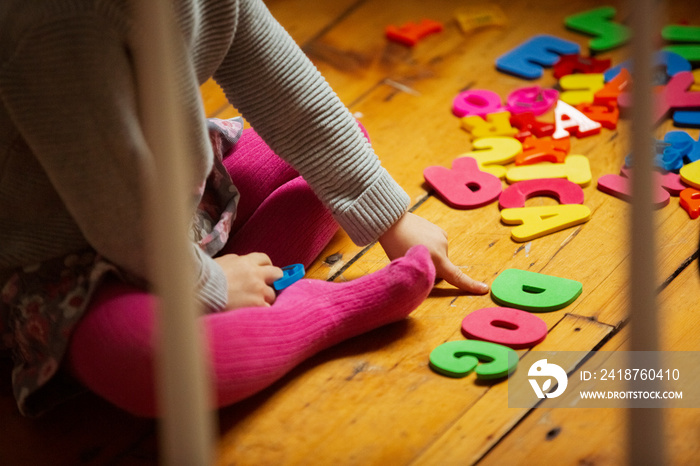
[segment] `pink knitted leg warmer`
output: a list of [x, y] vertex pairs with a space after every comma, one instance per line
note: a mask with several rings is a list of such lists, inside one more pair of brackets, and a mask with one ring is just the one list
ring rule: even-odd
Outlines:
[[[397, 259], [380, 271], [349, 282], [337, 283], [305, 279], [284, 290], [271, 308], [246, 308], [206, 315], [201, 318], [207, 339], [217, 397], [216, 406], [225, 406], [252, 395], [273, 383], [305, 359], [334, 344], [386, 324], [403, 319], [425, 299], [432, 287], [435, 271], [427, 249], [421, 245], [410, 249], [405, 257]], [[88, 312], [75, 330], [68, 353], [68, 367], [77, 378], [91, 390], [118, 406], [137, 415], [157, 416], [154, 384], [154, 297], [148, 293], [112, 280], [101, 287]]]

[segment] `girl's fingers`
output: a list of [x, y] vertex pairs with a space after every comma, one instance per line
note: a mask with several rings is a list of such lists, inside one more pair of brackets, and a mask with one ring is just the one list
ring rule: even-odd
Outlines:
[[262, 275], [264, 280], [266, 284], [272, 286], [273, 283], [284, 276], [284, 273], [281, 268], [274, 266], [270, 265], [268, 266], [264, 266], [262, 271]]
[[452, 285], [464, 291], [474, 294], [486, 294], [489, 290], [489, 286], [485, 283], [473, 279], [464, 273], [460, 268], [455, 265], [445, 256], [441, 262], [436, 265], [437, 276], [442, 278]]
[[268, 255], [264, 253], [254, 252], [256, 253], [251, 253], [246, 256], [256, 265], [265, 266], [272, 265], [272, 262]]
[[276, 294], [274, 289], [273, 288], [268, 286], [269, 287], [265, 287], [264, 292], [264, 298], [266, 305], [270, 305], [274, 304], [276, 298]]

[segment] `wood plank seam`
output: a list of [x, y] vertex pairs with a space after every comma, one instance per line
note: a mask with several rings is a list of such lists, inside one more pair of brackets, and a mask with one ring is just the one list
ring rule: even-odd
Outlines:
[[[587, 355], [578, 362], [567, 374], [568, 377], [575, 373], [589, 360], [594, 356], [592, 355], [621, 330], [625, 326], [617, 327], [603, 323], [594, 318], [570, 313], [566, 313], [549, 331], [550, 332], [568, 316], [589, 320], [610, 327], [611, 331], [607, 334], [589, 351]], [[547, 401], [546, 398], [540, 400], [527, 411], [511, 428], [486, 450], [480, 458], [472, 464], [477, 465], [488, 456], [490, 452], [494, 449], [503, 441], [507, 439], [510, 434], [523, 422]], [[520, 357], [521, 361], [533, 349], [529, 349]]]
[[[514, 452], [514, 445], [533, 447], [526, 453], [522, 453], [524, 458], [538, 458], [538, 453], [556, 450], [558, 445], [548, 443], [541, 440], [547, 428], [557, 428], [570, 435], [567, 440], [558, 439], [565, 445], [567, 441], [586, 431], [579, 419], [576, 410], [558, 410], [556, 415], [551, 415], [552, 411], [541, 405], [539, 415], [536, 411], [517, 431], [512, 432], [506, 440], [485, 459], [485, 464], [497, 464], [505, 458], [504, 451]], [[672, 331], [673, 327], [687, 329], [696, 328], [697, 320], [687, 314], [689, 308], [684, 304], [697, 302], [697, 270], [692, 269], [682, 274], [664, 291], [660, 301], [665, 303], [664, 320], [664, 330], [672, 337], [678, 336]], [[611, 423], [600, 422], [585, 442], [571, 447], [567, 452], [570, 458], [578, 459], [581, 464], [623, 464], [625, 456], [619, 449], [603, 447], [602, 442], [609, 446], [610, 438], [620, 438], [623, 434], [623, 420], [619, 419]], [[669, 446], [674, 448], [669, 457], [669, 464], [693, 464], [697, 455], [697, 442], [689, 441], [697, 424], [697, 416], [692, 415], [690, 411], [679, 410], [670, 411], [667, 420], [674, 430], [672, 434], [665, 436]], [[598, 348], [608, 351], [625, 351], [625, 344], [629, 344], [629, 328], [621, 328], [611, 337], [604, 348]], [[662, 349], [669, 351], [693, 351], [697, 349], [697, 343], [691, 339], [678, 340], [674, 338], [662, 345]], [[581, 411], [582, 414], [595, 412], [595, 416], [614, 417], [619, 410], [611, 408]], [[541, 462], [546, 463], [551, 462], [554, 455], [544, 456]], [[691, 293], [683, 295], [677, 292], [682, 289], [687, 289]], [[683, 438], [681, 432], [692, 432], [687, 438]], [[537, 432], [533, 432], [533, 426], [542, 427]], [[692, 331], [682, 334], [687, 337]], [[542, 442], [537, 446], [533, 445], [537, 442]], [[589, 414], [589, 420], [594, 417]], [[598, 440], [591, 440], [592, 436]]]
[[[573, 313], [566, 313], [565, 316], [570, 316], [576, 318], [585, 319], [610, 327], [612, 330], [597, 344], [590, 350], [591, 353], [597, 351], [605, 345], [609, 340], [620, 332], [623, 328], [627, 326], [628, 320], [621, 321], [616, 325], [610, 324], [603, 322], [599, 321], [595, 316], [586, 316]], [[588, 356], [580, 363], [582, 364], [589, 358]]]
[[[599, 343], [595, 345], [583, 359], [581, 359], [571, 371], [566, 374], [569, 376], [575, 373], [589, 361], [593, 357], [595, 352], [602, 348], [605, 344], [617, 335], [628, 324], [628, 320], [616, 327], [607, 324], [603, 324], [612, 327], [612, 331], [602, 338]], [[531, 409], [517, 421], [515, 425], [485, 452], [479, 460], [474, 463], [476, 465], [483, 459], [503, 441], [507, 440], [508, 436], [523, 422], [547, 401], [547, 399], [542, 399], [535, 404]], [[590, 320], [594, 320], [599, 323], [597, 320], [590, 317], [567, 313], [566, 315], [578, 318], [582, 318]]]
[[461, 93], [471, 89], [476, 83], [476, 81], [471, 81], [464, 87], [460, 89], [459, 89], [458, 93]]
[[301, 47], [304, 52], [309, 45], [322, 37], [340, 23], [346, 19], [359, 8], [366, 3], [366, 0], [358, 0], [338, 15], [335, 19], [331, 21], [317, 33], [306, 41]]
[[[617, 326], [612, 326], [612, 331], [601, 340], [591, 351], [591, 353], [599, 350], [607, 343], [618, 334], [627, 326], [627, 322], [623, 321]], [[590, 358], [590, 356], [585, 358], [582, 362], [582, 364]]]
[[676, 270], [667, 278], [664, 281], [657, 289], [657, 293], [660, 293], [681, 273], [694, 261], [700, 257], [700, 249], [698, 249], [690, 256], [684, 260]]
[[[469, 464], [477, 464], [483, 459], [487, 457], [490, 451], [494, 448], [502, 441], [507, 438], [512, 431], [528, 416], [533, 413], [545, 400], [540, 400], [525, 411], [519, 419], [503, 433], [499, 436], [497, 440], [482, 452], [477, 459]], [[442, 441], [444, 437], [452, 434], [451, 430], [453, 425], [458, 424], [466, 412], [455, 418], [448, 429], [436, 436], [421, 449], [408, 464], [422, 464], [425, 459], [426, 453], [433, 449], [435, 444]], [[591, 322], [596, 325], [600, 325], [600, 322], [587, 316], [580, 316], [568, 313], [566, 313], [549, 329], [548, 334], [552, 333], [559, 325], [565, 326], [565, 323], [570, 321], [571, 316], [577, 321], [581, 319], [585, 322]], [[616, 330], [612, 325], [602, 323], [602, 327], [606, 327], [610, 329], [594, 346], [594, 348], [599, 348], [603, 340], [607, 341], [607, 336]], [[577, 362], [566, 374], [572, 374], [580, 367], [583, 362], [591, 357], [592, 350], [587, 350], [590, 352], [582, 360]], [[529, 349], [520, 355], [519, 360], [521, 361], [527, 357], [533, 350]], [[488, 393], [490, 389], [497, 385], [491, 385], [488, 388], [475, 404], [484, 398]]]
[[325, 281], [332, 282], [338, 278], [346, 271], [359, 259], [367, 252], [375, 246], [377, 243], [376, 241], [371, 243], [358, 252], [353, 256], [336, 272], [330, 277]]
[[499, 446], [502, 442], [508, 438], [510, 434], [524, 422], [529, 416], [534, 414], [539, 407], [546, 399], [541, 399], [543, 400], [538, 401], [535, 405], [528, 409], [526, 413], [520, 417], [510, 429], [506, 432], [483, 453], [472, 465], [476, 466], [483, 460], [488, 457], [492, 450]]
[[[550, 264], [558, 254], [560, 252], [578, 235], [584, 226], [585, 225], [580, 225], [564, 240], [560, 246], [541, 268], [540, 270], [543, 270], [549, 266]], [[591, 214], [591, 218], [595, 211], [595, 210]]]
[[492, 386], [488, 386], [481, 397], [477, 398], [464, 409], [462, 411], [459, 415], [454, 416], [453, 421], [447, 424], [440, 434], [435, 435], [432, 441], [425, 443], [422, 448], [416, 451], [413, 459], [410, 460], [405, 464], [410, 465], [420, 464], [421, 460], [426, 452], [428, 452], [435, 442], [436, 442], [444, 436], [451, 432], [453, 427], [460, 422], [461, 418], [467, 414], [479, 401], [484, 396], [488, 393]]
[[[630, 323], [631, 315], [616, 324], [608, 324], [610, 323], [600, 321], [593, 316], [585, 316], [573, 313], [567, 313], [567, 315], [584, 318], [595, 321], [604, 325], [607, 325], [613, 328], [613, 332], [597, 346], [592, 351], [599, 349], [607, 341]], [[657, 289], [657, 294], [659, 294], [700, 256], [700, 249], [699, 249], [685, 260]]]
[[609, 138], [607, 142], [609, 143], [613, 141], [619, 136], [619, 133], [616, 129]]
[[379, 88], [383, 85], [386, 78], [381, 78], [383, 79], [378, 80], [375, 84], [369, 87], [366, 91], [362, 93], [349, 104], [348, 105], [348, 109], [352, 111], [352, 108], [357, 105], [369, 96]]
[[[327, 281], [332, 282], [338, 278], [354, 264], [358, 260], [366, 253], [376, 245], [378, 241], [374, 241], [365, 247], [353, 256], [336, 272], [329, 278], [328, 277]], [[408, 209], [409, 212], [413, 212], [429, 199], [432, 195], [431, 193], [427, 193]]]
[[[657, 288], [657, 294], [659, 294], [674, 280], [696, 259], [700, 256], [700, 250], [696, 250], [696, 252], [685, 260], [663, 283], [660, 287]], [[631, 320], [631, 316], [627, 316], [627, 317], [613, 327], [615, 328], [615, 333], [627, 326]], [[603, 322], [599, 322], [607, 325], [611, 325]]]

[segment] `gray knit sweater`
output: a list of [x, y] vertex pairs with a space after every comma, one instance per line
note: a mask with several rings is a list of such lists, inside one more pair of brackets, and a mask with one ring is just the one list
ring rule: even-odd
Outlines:
[[[0, 280], [14, 269], [90, 247], [129, 273], [144, 278], [146, 265], [141, 174], [150, 157], [139, 122], [138, 83], [131, 65], [136, 25], [127, 0], [1, 0], [0, 7]], [[273, 18], [260, 0], [173, 0], [182, 38], [181, 89], [193, 138], [189, 150], [193, 187], [205, 179], [213, 164], [198, 87], [212, 75], [230, 100], [275, 152], [301, 173], [355, 243], [362, 245], [374, 240], [403, 214], [410, 200], [383, 168], [346, 108], [283, 28]], [[220, 308], [226, 301], [226, 280], [218, 264], [192, 244], [198, 270], [197, 290], [200, 301], [211, 308]]]

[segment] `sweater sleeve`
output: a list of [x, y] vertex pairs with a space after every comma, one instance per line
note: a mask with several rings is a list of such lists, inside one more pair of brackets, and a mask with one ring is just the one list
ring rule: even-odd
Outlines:
[[[126, 48], [116, 31], [94, 18], [72, 19], [68, 26], [58, 19], [44, 23], [28, 32], [19, 43], [12, 59], [0, 68], [0, 97], [24, 139], [71, 216], [88, 242], [96, 251], [127, 272], [143, 279], [147, 276], [147, 251], [145, 226], [143, 175], [152, 162], [139, 122], [134, 77]], [[227, 285], [225, 275], [219, 266], [193, 243], [191, 256], [197, 279], [197, 296], [202, 305], [219, 310], [225, 305]]]
[[323, 202], [329, 207], [335, 218], [356, 244], [363, 245], [375, 240], [404, 214], [409, 204], [409, 197], [381, 165], [371, 146], [362, 135], [355, 120], [315, 67], [293, 40], [259, 0], [240, 0], [237, 26], [233, 42], [226, 57], [214, 76], [225, 92], [229, 100], [244, 116], [273, 150], [298, 170]]

